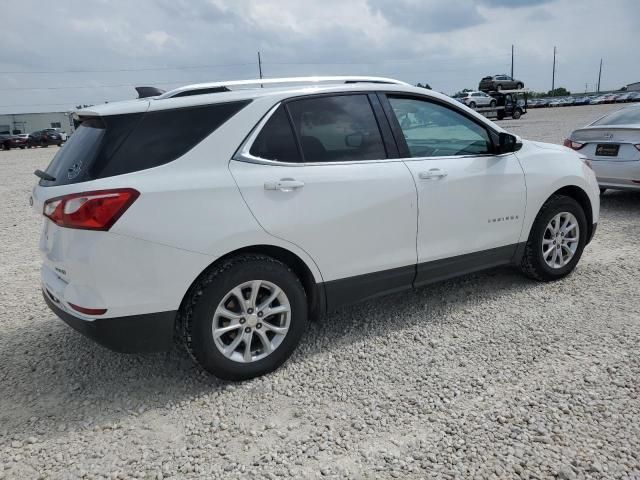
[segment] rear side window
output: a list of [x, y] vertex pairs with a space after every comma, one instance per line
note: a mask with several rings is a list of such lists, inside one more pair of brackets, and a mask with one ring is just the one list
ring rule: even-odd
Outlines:
[[300, 157], [296, 141], [287, 113], [284, 107], [280, 106], [276, 111], [269, 119], [256, 138], [250, 150], [251, 155], [265, 159], [283, 162], [300, 162]]
[[294, 126], [299, 138], [305, 162], [353, 161], [383, 159], [387, 158], [381, 134], [373, 111], [367, 96], [359, 94], [316, 97], [292, 101], [287, 104]]
[[71, 184], [139, 171], [169, 163], [185, 154], [250, 102], [245, 101], [178, 109], [92, 118], [84, 120], [65, 145], [60, 149], [45, 172], [54, 177], [54, 181], [41, 180], [40, 184], [44, 186]]

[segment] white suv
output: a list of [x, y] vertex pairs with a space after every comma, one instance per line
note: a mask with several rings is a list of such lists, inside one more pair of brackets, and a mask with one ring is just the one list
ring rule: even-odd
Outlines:
[[97, 106], [78, 112], [81, 126], [53, 159], [33, 191], [33, 207], [45, 216], [41, 241], [43, 295], [50, 308], [69, 325], [106, 346], [121, 352], [168, 350], [177, 336], [203, 368], [224, 379], [245, 379], [272, 371], [287, 359], [301, 339], [308, 319], [345, 304], [500, 265], [516, 265], [536, 280], [555, 280], [570, 274], [594, 233], [599, 216], [599, 191], [593, 172], [577, 153], [565, 147], [521, 140], [467, 107], [443, 95], [390, 79], [349, 77], [264, 80], [192, 85], [148, 98]]

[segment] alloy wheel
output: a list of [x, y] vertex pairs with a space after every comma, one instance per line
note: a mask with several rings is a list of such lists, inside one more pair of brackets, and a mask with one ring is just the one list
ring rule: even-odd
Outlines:
[[544, 231], [542, 242], [542, 255], [545, 262], [548, 266], [554, 269], [558, 269], [567, 265], [573, 258], [578, 248], [580, 236], [580, 229], [576, 218], [571, 212], [561, 212], [554, 216], [549, 222]]
[[242, 363], [248, 363], [263, 359], [277, 349], [284, 339], [289, 329], [291, 317], [291, 305], [284, 291], [274, 283], [263, 280], [254, 280], [237, 285], [223, 297], [216, 310], [213, 317], [212, 332], [215, 344], [219, 351], [228, 359]]

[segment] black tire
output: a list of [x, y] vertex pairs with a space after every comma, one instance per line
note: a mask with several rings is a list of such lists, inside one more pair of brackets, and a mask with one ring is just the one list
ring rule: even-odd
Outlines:
[[497, 84], [496, 87], [496, 91], [500, 91], [502, 90], [502, 86], [501, 84]]
[[524, 88], [524, 87], [523, 83], [519, 82], [518, 84], [517, 82], [516, 89], [520, 89]]
[[[297, 346], [306, 328], [307, 320], [307, 301], [305, 291], [299, 279], [289, 267], [273, 258], [261, 255], [244, 255], [228, 259], [206, 271], [189, 291], [181, 307], [178, 333], [191, 356], [205, 370], [219, 378], [226, 380], [240, 381], [266, 374], [280, 367], [289, 357]], [[291, 312], [289, 329], [281, 343], [274, 351], [264, 358], [247, 363], [237, 362], [226, 357], [215, 344], [212, 332], [214, 314], [220, 302], [234, 287], [253, 280], [265, 280], [278, 286], [288, 298], [291, 308]]]
[[491, 100], [490, 105], [491, 108], [495, 108], [497, 104], [496, 100]]
[[522, 111], [518, 108], [516, 108], [513, 113], [512, 118], [517, 120], [518, 119], [521, 117]]
[[[585, 213], [579, 203], [571, 197], [560, 195], [553, 195], [542, 207], [535, 220], [528, 239], [520, 266], [521, 270], [526, 276], [539, 281], [550, 281], [557, 280], [566, 276], [572, 272], [579, 261], [585, 246], [587, 237], [587, 222]], [[542, 254], [542, 242], [546, 227], [554, 216], [562, 212], [569, 212], [575, 216], [580, 231], [577, 248], [573, 257], [565, 266], [555, 269], [546, 264]]]
[[468, 106], [473, 109], [477, 108], [476, 107], [476, 103], [472, 101], [473, 102], [470, 102]]
[[608, 190], [605, 188], [601, 188], [599, 189], [600, 191], [600, 195], [604, 195], [604, 193]]
[[25, 146], [21, 146], [18, 148], [22, 149], [25, 149]]

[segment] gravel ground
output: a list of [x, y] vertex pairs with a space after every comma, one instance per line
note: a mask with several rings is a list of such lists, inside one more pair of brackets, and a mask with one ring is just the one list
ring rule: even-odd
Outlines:
[[[552, 284], [537, 284], [506, 268], [391, 296], [338, 311], [313, 324], [296, 354], [283, 368], [268, 376], [239, 384], [223, 383], [199, 371], [181, 351], [150, 355], [120, 355], [106, 350], [69, 329], [48, 310], [40, 296], [37, 242], [41, 220], [26, 205], [34, 169], [45, 167], [56, 148], [0, 153], [0, 384], [0, 479], [29, 478], [404, 478], [607, 478], [640, 478], [640, 361], [638, 357], [640, 318], [637, 297], [640, 290], [640, 194], [614, 193], [603, 196], [600, 229], [573, 276]], [[533, 110], [522, 120], [501, 122], [504, 127], [528, 138], [558, 142], [571, 130], [612, 106]]]

